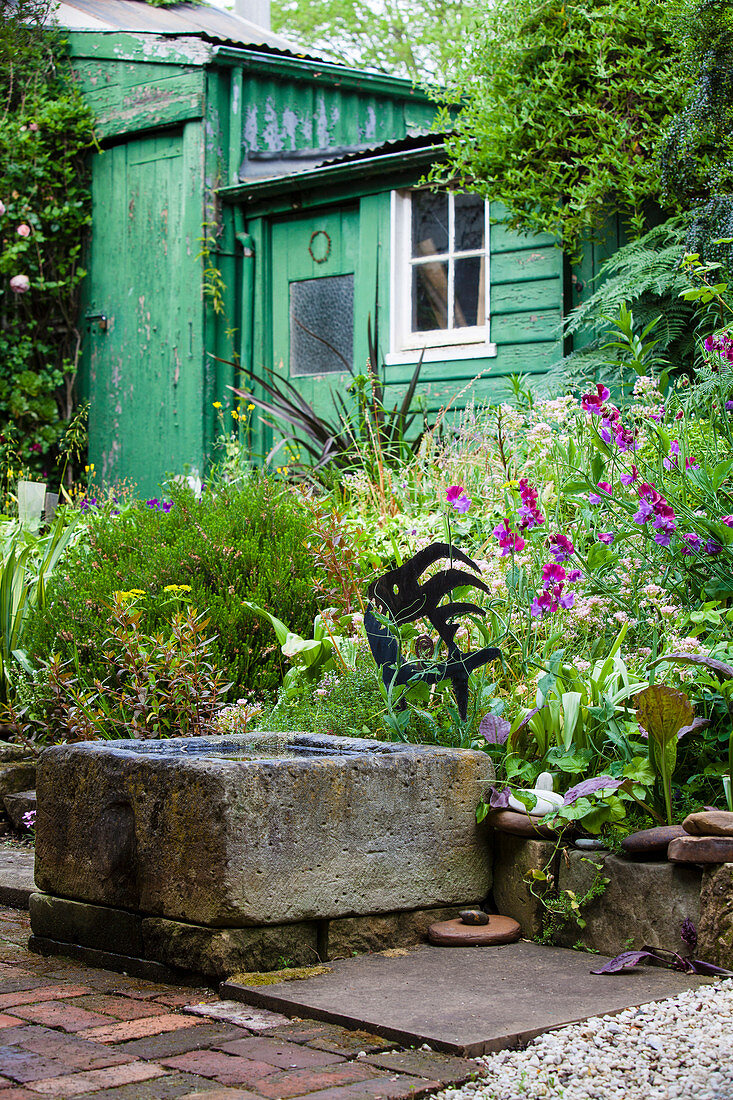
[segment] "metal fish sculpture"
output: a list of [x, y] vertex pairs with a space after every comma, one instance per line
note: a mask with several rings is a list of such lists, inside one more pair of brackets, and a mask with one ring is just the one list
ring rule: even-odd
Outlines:
[[[490, 593], [488, 586], [481, 580], [453, 566], [454, 559], [480, 572], [479, 567], [471, 558], [446, 543], [434, 543], [373, 582], [368, 591], [370, 600], [364, 618], [365, 631], [376, 663], [381, 667], [383, 680], [387, 688], [417, 681], [434, 684], [446, 679], [451, 681], [461, 720], [466, 721], [468, 702], [468, 682], [470, 673], [484, 664], [501, 657], [501, 650], [491, 647], [485, 647], [473, 653], [463, 653], [455, 643], [455, 635], [458, 629], [457, 617], [469, 613], [486, 614], [478, 605], [467, 602], [450, 602], [439, 607], [440, 600], [456, 587], [473, 586]], [[376, 615], [372, 603], [397, 626], [422, 619], [428, 620], [445, 645], [448, 653], [447, 660], [429, 665], [401, 662], [399, 639]], [[441, 559], [450, 560], [450, 566], [420, 584], [420, 578], [427, 568]]]

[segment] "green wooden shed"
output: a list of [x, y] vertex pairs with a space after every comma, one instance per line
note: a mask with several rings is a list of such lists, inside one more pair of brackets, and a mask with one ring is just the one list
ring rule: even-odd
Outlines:
[[[220, 425], [216, 401], [231, 408], [230, 386], [239, 383], [238, 363], [258, 374], [267, 368], [280, 369], [317, 408], [328, 407], [333, 387], [343, 392], [350, 378], [343, 361], [362, 372], [367, 362], [367, 319], [377, 311], [388, 387], [397, 396], [423, 354], [422, 389], [429, 410], [504, 393], [508, 375], [542, 373], [561, 352], [560, 321], [574, 288], [562, 254], [551, 237], [524, 238], [495, 223], [502, 209], [470, 195], [432, 192], [419, 182], [441, 151], [440, 136], [432, 133], [435, 105], [409, 82], [295, 54], [281, 39], [216, 9], [185, 3], [161, 10], [137, 0], [64, 0], [61, 19], [69, 24], [72, 59], [82, 90], [96, 113], [100, 150], [92, 158], [93, 224], [83, 318], [82, 394], [90, 401], [90, 457], [101, 480], [131, 479], [143, 494], [153, 494], [166, 474], [205, 469]], [[270, 441], [261, 424], [251, 434], [252, 453], [264, 453]]]

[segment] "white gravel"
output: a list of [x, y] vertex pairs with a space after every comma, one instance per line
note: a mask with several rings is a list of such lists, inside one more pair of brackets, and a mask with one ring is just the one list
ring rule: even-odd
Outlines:
[[477, 1080], [437, 1094], [441, 1100], [621, 1100], [733, 1100], [733, 978], [687, 991], [677, 997], [629, 1009], [610, 1016], [597, 1017], [541, 1035], [520, 1051], [504, 1051], [478, 1058], [482, 1076]]

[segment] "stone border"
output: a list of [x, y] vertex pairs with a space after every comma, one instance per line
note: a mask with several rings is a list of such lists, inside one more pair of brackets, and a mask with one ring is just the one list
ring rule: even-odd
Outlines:
[[519, 921], [525, 936], [533, 938], [541, 932], [544, 914], [542, 903], [532, 895], [525, 879], [526, 872], [543, 869], [550, 863], [554, 891], [572, 891], [580, 897], [587, 892], [600, 866], [609, 881], [603, 894], [583, 909], [584, 929], [572, 920], [558, 940], [560, 946], [574, 946], [579, 942], [588, 949], [610, 955], [647, 946], [681, 951], [680, 929], [684, 918], [690, 918], [698, 930], [698, 956], [718, 965], [733, 969], [733, 863], [705, 866], [674, 864], [666, 861], [644, 862], [622, 859], [607, 852], [588, 852], [548, 841], [521, 838], [496, 830], [494, 836], [494, 898], [498, 911]]

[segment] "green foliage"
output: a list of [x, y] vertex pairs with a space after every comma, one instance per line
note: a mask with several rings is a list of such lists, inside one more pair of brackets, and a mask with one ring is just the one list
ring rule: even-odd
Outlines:
[[74, 522], [68, 523], [60, 514], [46, 534], [37, 535], [19, 525], [16, 520], [2, 520], [2, 564], [0, 568], [0, 701], [5, 702], [9, 694], [9, 678], [18, 653], [23, 651], [25, 627], [32, 614], [45, 608], [47, 587], [54, 571], [74, 535]]
[[637, 237], [648, 227], [648, 217], [660, 194], [655, 149], [660, 132], [681, 104], [686, 84], [674, 63], [679, 51], [664, 0], [497, 0], [487, 3], [472, 41], [461, 41], [455, 84], [449, 98], [466, 97], [448, 144], [448, 168], [438, 168], [436, 178], [457, 180], [460, 186], [500, 200], [507, 207], [509, 227], [527, 232], [548, 232], [558, 235], [566, 248], [577, 249], [582, 238], [599, 231], [610, 216], [618, 213]]
[[72, 81], [59, 33], [41, 25], [52, 6], [49, 0], [23, 0], [13, 5], [3, 3], [0, 15], [0, 98], [4, 106], [0, 119], [0, 367], [0, 425], [14, 465], [44, 471], [58, 455], [59, 442], [74, 408], [74, 381], [81, 338], [77, 326], [79, 291], [84, 272], [80, 262], [85, 232], [90, 220], [90, 202], [85, 154], [94, 141], [91, 117]]
[[48, 606], [28, 623], [27, 650], [30, 659], [44, 659], [56, 650], [66, 660], [78, 650], [85, 677], [103, 676], [102, 645], [107, 635], [111, 600], [114, 591], [138, 589], [146, 595], [140, 627], [149, 633], [161, 630], [169, 620], [171, 610], [157, 598], [168, 585], [190, 585], [192, 604], [209, 617], [209, 632], [218, 635], [211, 648], [211, 659], [240, 692], [254, 687], [259, 692], [275, 689], [281, 679], [283, 663], [269, 626], [243, 605], [249, 599], [291, 623], [296, 631], [306, 632], [317, 612], [311, 557], [305, 545], [309, 534], [308, 516], [276, 483], [255, 476], [242, 489], [223, 488], [197, 501], [188, 489], [178, 486], [172, 489], [173, 508], [166, 513], [140, 503], [124, 508], [119, 516], [103, 515], [89, 523], [87, 539], [70, 552], [48, 590]]
[[668, 220], [615, 252], [602, 266], [597, 277], [597, 286], [586, 300], [569, 313], [564, 325], [565, 337], [593, 335], [590, 341], [555, 364], [546, 375], [542, 388], [550, 392], [586, 385], [595, 380], [611, 383], [617, 382], [620, 359], [609, 357], [604, 345], [609, 329], [608, 318], [617, 314], [625, 303], [631, 303], [637, 329], [641, 330], [658, 317], [654, 332], [657, 356], [671, 369], [679, 370], [692, 364], [698, 335], [706, 335], [709, 330], [700, 312], [679, 296], [689, 287], [689, 278], [681, 266], [687, 230], [685, 219], [677, 217]]
[[542, 944], [556, 944], [560, 941], [568, 926], [574, 924], [580, 931], [587, 925], [582, 912], [597, 899], [602, 896], [610, 880], [604, 874], [603, 863], [584, 857], [581, 862], [586, 863], [593, 872], [593, 877], [586, 891], [580, 897], [573, 889], [558, 890], [555, 877], [550, 869], [555, 857], [554, 851], [550, 862], [541, 870], [534, 869], [526, 874], [530, 891], [541, 903], [543, 908], [542, 929], [536, 940]]
[[112, 603], [109, 631], [100, 651], [102, 674], [91, 681], [85, 669], [83, 673], [77, 654], [65, 662], [54, 654], [27, 683], [28, 706], [9, 710], [17, 731], [22, 737], [44, 742], [50, 735], [65, 742], [133, 737], [143, 739], [177, 736], [199, 736], [211, 732], [215, 716], [229, 687], [210, 659], [214, 639], [205, 637], [209, 621], [189, 606], [176, 608], [168, 628], [152, 635], [144, 632], [139, 598], [129, 593], [116, 593]]
[[688, 0], [682, 5], [679, 15], [679, 27], [689, 91], [684, 105], [670, 125], [661, 148], [661, 176], [665, 197], [694, 212], [688, 242], [689, 249], [700, 253], [707, 260], [723, 260], [730, 269], [733, 258], [730, 241], [720, 244], [715, 239], [733, 237], [733, 0]]
[[346, 63], [412, 79], [416, 82], [431, 80], [445, 81], [454, 61], [456, 45], [473, 32], [480, 6], [476, 0], [431, 0], [427, 3], [410, 0], [380, 0], [376, 4], [363, 0], [311, 0], [306, 4], [293, 0], [274, 0], [272, 7], [272, 28], [300, 43], [308, 50], [323, 51]]

